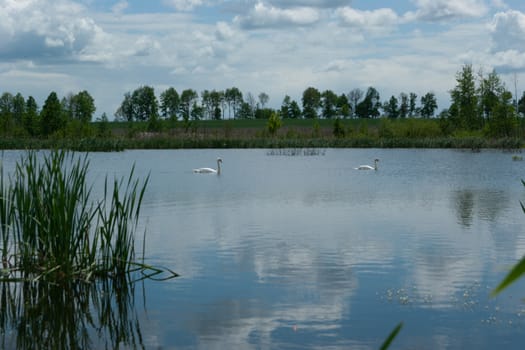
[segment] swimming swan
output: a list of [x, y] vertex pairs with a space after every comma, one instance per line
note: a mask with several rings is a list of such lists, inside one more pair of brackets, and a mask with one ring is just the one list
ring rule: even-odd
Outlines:
[[361, 165], [358, 167], [354, 169], [358, 170], [377, 170], [378, 168], [377, 164], [379, 160], [380, 159], [375, 159], [374, 161], [374, 165], [373, 167], [369, 165]]
[[211, 173], [215, 173], [219, 175], [220, 175], [221, 170], [220, 165], [222, 163], [222, 159], [221, 158], [217, 158], [217, 169], [209, 168], [201, 168], [193, 169], [193, 172], [196, 173], [204, 173], [202, 174]]

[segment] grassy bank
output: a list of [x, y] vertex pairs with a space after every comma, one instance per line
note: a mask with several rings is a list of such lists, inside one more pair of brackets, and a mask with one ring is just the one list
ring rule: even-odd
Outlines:
[[464, 132], [445, 135], [441, 130], [438, 120], [409, 119], [401, 120], [374, 119], [366, 120], [352, 119], [339, 121], [337, 126], [335, 120], [297, 120], [291, 119], [282, 121], [282, 126], [274, 133], [269, 133], [267, 120], [228, 120], [198, 121], [187, 124], [165, 120], [159, 122], [154, 132], [147, 123], [107, 122], [102, 129], [99, 123], [94, 123], [92, 130], [105, 130], [103, 134], [94, 132], [79, 136], [57, 135], [47, 138], [0, 137], [0, 149], [68, 149], [80, 151], [119, 151], [127, 149], [176, 149], [199, 148], [460, 148], [477, 150], [482, 148], [521, 149], [523, 142], [522, 132], [516, 132], [516, 135], [497, 138], [485, 136], [482, 132]]

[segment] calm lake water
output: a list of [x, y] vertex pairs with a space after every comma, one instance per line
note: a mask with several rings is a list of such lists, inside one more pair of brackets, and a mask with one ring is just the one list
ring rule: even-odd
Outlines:
[[[139, 177], [151, 176], [143, 204], [140, 232], [146, 230], [146, 258], [149, 263], [167, 267], [179, 273], [180, 277], [167, 281], [147, 281], [136, 285], [128, 312], [140, 340], [123, 346], [158, 349], [376, 349], [401, 320], [404, 326], [391, 349], [522, 349], [525, 342], [525, 281], [520, 281], [495, 298], [489, 298], [490, 292], [502, 279], [510, 267], [525, 254], [525, 217], [519, 203], [525, 201], [525, 162], [513, 161], [512, 154], [499, 151], [412, 150], [356, 149], [327, 149], [316, 155], [269, 154], [268, 150], [198, 150], [134, 151], [90, 154], [90, 175], [97, 191], [105, 175], [126, 176], [134, 163]], [[223, 159], [221, 175], [193, 174], [192, 168], [215, 167], [218, 155]], [[353, 169], [361, 164], [373, 164], [373, 158], [380, 158], [379, 171], [360, 171]], [[4, 156], [6, 167], [20, 156], [20, 152], [5, 152]], [[92, 330], [92, 344], [105, 344], [98, 333]]]

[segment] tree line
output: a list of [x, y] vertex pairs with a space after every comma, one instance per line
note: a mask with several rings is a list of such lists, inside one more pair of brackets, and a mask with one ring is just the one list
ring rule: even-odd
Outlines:
[[[61, 134], [73, 136], [85, 134], [86, 130], [90, 129], [90, 124], [96, 111], [95, 102], [92, 96], [85, 90], [75, 94], [71, 93], [61, 99], [60, 100], [56, 92], [51, 92], [40, 110], [34, 97], [30, 96], [26, 99], [19, 92], [15, 95], [5, 91], [0, 97], [0, 132], [5, 135], [16, 136], [27, 136], [34, 137]], [[107, 118], [104, 113], [101, 118]]]
[[[126, 92], [120, 105], [114, 115], [116, 121], [146, 122], [151, 131], [159, 130], [161, 120], [182, 121], [186, 128], [195, 120], [247, 119], [317, 119], [380, 118], [398, 119], [409, 118], [434, 118], [438, 107], [435, 94], [430, 91], [420, 97], [414, 92], [402, 93], [382, 101], [379, 92], [373, 87], [368, 87], [366, 91], [356, 88], [347, 93], [337, 94], [331, 90], [320, 91], [314, 87], [308, 87], [303, 91], [300, 103], [286, 95], [279, 109], [268, 108], [269, 95], [261, 91], [255, 98], [251, 93], [244, 95], [236, 86], [222, 91], [206, 89], [200, 93], [190, 88], [179, 92], [173, 86], [161, 92], [158, 98], [152, 86], [141, 86], [132, 91]], [[525, 116], [525, 91], [518, 101], [507, 88], [495, 70], [486, 75], [481, 70], [476, 74], [471, 64], [466, 64], [456, 74], [456, 86], [450, 91], [451, 105], [440, 112], [438, 116], [444, 135], [460, 130], [484, 130], [490, 136], [511, 136], [516, 129], [518, 116]], [[61, 99], [52, 91], [40, 110], [32, 95], [25, 99], [19, 92], [15, 95], [5, 91], [0, 97], [0, 131], [5, 134], [36, 136], [46, 136], [58, 134], [73, 135], [87, 131], [96, 109], [93, 97], [85, 90], [75, 94], [71, 93]], [[104, 112], [99, 120], [107, 122], [107, 117]]]
[[158, 119], [181, 120], [187, 122], [193, 120], [248, 119], [268, 119], [273, 112], [277, 112], [281, 118], [303, 119], [310, 119], [323, 118], [327, 119], [342, 118], [376, 118], [382, 115], [392, 118], [414, 117], [419, 116], [425, 118], [433, 117], [437, 107], [436, 97], [433, 92], [428, 92], [418, 101], [416, 93], [401, 93], [399, 99], [393, 95], [388, 101], [381, 103], [379, 93], [374, 87], [370, 87], [365, 91], [355, 89], [346, 94], [337, 94], [331, 90], [320, 91], [313, 87], [308, 87], [302, 94], [301, 105], [287, 95], [283, 99], [280, 109], [274, 110], [265, 107], [270, 98], [265, 92], [261, 92], [256, 98], [249, 92], [245, 98], [239, 88], [233, 87], [223, 91], [211, 90], [204, 90], [200, 94], [192, 89], [186, 89], [179, 94], [175, 88], [171, 87], [160, 93], [160, 102], [156, 97], [154, 88], [150, 86], [140, 86], [132, 92], [126, 93], [122, 102], [115, 114], [116, 120], [131, 121], [149, 121], [154, 123]]

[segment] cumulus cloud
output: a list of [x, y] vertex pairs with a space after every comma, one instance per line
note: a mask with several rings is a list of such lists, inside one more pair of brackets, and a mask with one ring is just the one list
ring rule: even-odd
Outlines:
[[483, 16], [487, 13], [488, 9], [483, 0], [413, 0], [413, 2], [417, 7], [416, 12], [410, 12], [406, 14], [406, 18], [413, 20], [438, 21], [459, 19], [464, 18], [475, 18]]
[[7, 59], [27, 59], [31, 60], [48, 59], [69, 59], [81, 57], [93, 42], [104, 35], [103, 30], [90, 18], [84, 15], [85, 10], [83, 6], [68, 0], [50, 1], [26, 0], [22, 1], [16, 0], [0, 0], [0, 35], [2, 39], [0, 46], [0, 57]]
[[328, 8], [337, 8], [343, 6], [348, 5], [350, 1], [346, 0], [272, 0], [268, 2], [277, 7], [283, 8], [292, 7], [307, 7]]
[[337, 14], [345, 25], [358, 28], [365, 30], [374, 31], [383, 28], [389, 27], [398, 24], [400, 20], [399, 16], [391, 8], [385, 8], [369, 11], [364, 11], [348, 7], [337, 9]]
[[320, 20], [320, 15], [319, 10], [311, 7], [303, 7], [281, 8], [266, 4], [262, 2], [258, 2], [250, 12], [245, 16], [239, 16], [235, 17], [234, 22], [245, 28], [279, 27], [288, 26], [305, 26], [314, 24]]
[[221, 41], [225, 41], [231, 39], [235, 36], [235, 32], [234, 31], [228, 23], [224, 22], [218, 22], [216, 26], [215, 35], [216, 39]]
[[491, 27], [491, 33], [493, 41], [493, 47], [494, 51], [502, 51], [515, 49], [523, 51], [525, 47], [525, 14], [518, 11], [510, 10], [512, 11], [502, 12], [495, 14]]
[[521, 12], [513, 10], [496, 13], [490, 27], [492, 39], [492, 52], [496, 54], [499, 65], [515, 68], [525, 68], [525, 14]]
[[120, 15], [128, 8], [129, 4], [128, 2], [124, 0], [125, 1], [120, 1], [114, 5], [111, 9], [114, 14], [116, 15]]
[[190, 11], [197, 7], [204, 5], [204, 0], [166, 0], [164, 1], [167, 5], [171, 6], [180, 11]]

